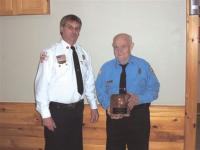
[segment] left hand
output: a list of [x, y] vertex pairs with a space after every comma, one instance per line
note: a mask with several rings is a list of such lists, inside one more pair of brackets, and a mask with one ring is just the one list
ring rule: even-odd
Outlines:
[[98, 121], [99, 116], [98, 109], [91, 109], [91, 115], [90, 122], [93, 123], [97, 121]]
[[49, 129], [50, 131], [54, 132], [54, 131], [56, 127], [56, 125], [52, 117], [47, 117], [49, 118], [43, 118], [43, 125]]
[[139, 104], [139, 99], [137, 95], [130, 93], [128, 93], [129, 96], [128, 101], [128, 105], [130, 112], [134, 107], [135, 106]]

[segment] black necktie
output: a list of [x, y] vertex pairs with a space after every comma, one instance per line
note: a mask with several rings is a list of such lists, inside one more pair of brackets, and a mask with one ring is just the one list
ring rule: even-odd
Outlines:
[[78, 56], [77, 54], [74, 46], [71, 46], [71, 48], [73, 51], [73, 57], [75, 70], [77, 82], [78, 91], [82, 96], [83, 92], [83, 82], [80, 66]]
[[119, 65], [122, 67], [122, 71], [120, 77], [120, 81], [119, 90], [119, 94], [125, 94], [126, 92], [126, 71], [125, 71], [127, 64], [123, 65]]

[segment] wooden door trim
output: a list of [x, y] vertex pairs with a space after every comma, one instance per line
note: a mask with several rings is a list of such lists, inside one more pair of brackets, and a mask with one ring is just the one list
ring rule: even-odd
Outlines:
[[186, 0], [187, 4], [186, 5], [186, 23], [187, 29], [186, 27], [187, 32], [186, 39], [186, 81], [185, 102], [185, 135], [184, 150], [195, 150], [196, 148], [196, 121], [197, 107], [197, 103], [198, 93], [197, 95], [198, 87], [198, 54], [199, 40], [198, 36], [199, 30], [199, 16], [197, 15], [192, 15], [194, 16], [189, 15], [189, 1], [191, 0]]

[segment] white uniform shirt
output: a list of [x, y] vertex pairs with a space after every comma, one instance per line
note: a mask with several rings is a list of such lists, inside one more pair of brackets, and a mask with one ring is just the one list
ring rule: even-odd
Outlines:
[[[94, 76], [93, 73], [90, 59], [88, 55], [85, 50], [76, 44], [75, 46], [76, 50], [79, 60], [83, 81], [84, 91], [82, 95], [79, 94], [77, 86], [76, 76], [74, 68], [73, 58], [72, 51], [69, 44], [62, 40], [61, 42], [54, 45], [49, 49], [46, 50], [47, 54], [47, 60], [43, 61], [43, 63], [40, 63], [35, 81], [36, 108], [39, 113], [41, 114], [42, 118], [46, 118], [51, 116], [49, 109], [49, 103], [52, 101], [66, 104], [78, 102], [86, 96], [87, 100], [93, 110], [97, 108], [97, 102], [95, 90]], [[65, 63], [62, 62], [64, 57]]]

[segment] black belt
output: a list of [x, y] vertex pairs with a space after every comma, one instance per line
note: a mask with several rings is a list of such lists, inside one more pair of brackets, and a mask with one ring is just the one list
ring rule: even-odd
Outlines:
[[84, 103], [82, 102], [85, 100], [81, 99], [80, 101], [73, 103], [67, 104], [56, 102], [52, 102], [54, 101], [50, 102], [50, 105], [48, 106], [53, 107], [59, 109], [73, 108], [75, 108], [79, 105]]
[[142, 108], [149, 107], [151, 103], [145, 103], [141, 104], [134, 106], [134, 109], [138, 109]]

